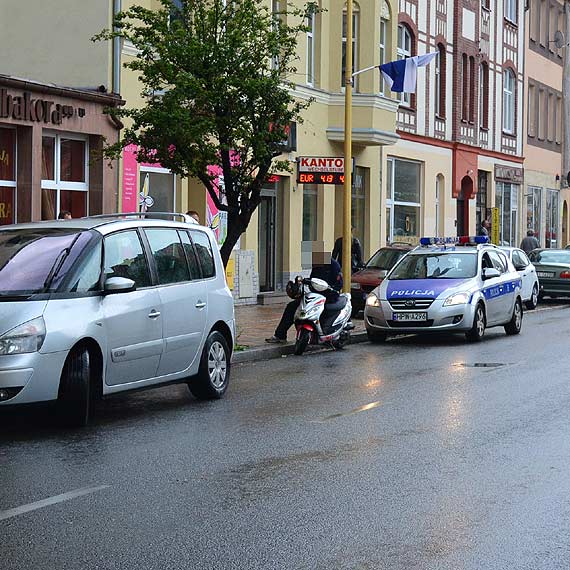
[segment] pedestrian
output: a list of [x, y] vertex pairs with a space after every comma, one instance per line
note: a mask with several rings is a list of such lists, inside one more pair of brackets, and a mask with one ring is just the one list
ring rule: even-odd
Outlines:
[[72, 219], [72, 215], [70, 211], [66, 210], [61, 210], [58, 216], [58, 220], [70, 220]]
[[528, 228], [526, 237], [521, 241], [520, 249], [521, 249], [527, 254], [533, 250], [540, 247], [540, 244], [538, 240], [535, 236], [534, 230]]
[[[351, 230], [352, 241], [351, 246], [351, 268], [352, 274], [364, 266], [363, 256], [361, 243], [355, 235], [355, 227], [352, 225]], [[332, 254], [332, 258], [342, 266], [343, 237], [339, 237], [335, 242]]]
[[191, 211], [186, 212], [186, 215], [193, 218], [199, 225], [200, 223], [200, 217], [197, 211], [193, 210], [189, 210]]
[[[338, 297], [338, 293], [342, 288], [343, 282], [340, 264], [331, 258], [331, 254], [323, 252], [312, 252], [312, 270], [310, 276], [312, 278], [317, 278], [326, 281], [335, 292], [330, 292], [326, 293], [327, 301], [335, 301]], [[289, 329], [294, 323], [294, 317], [301, 300], [300, 296], [287, 304], [285, 308], [281, 319], [272, 337], [265, 339], [267, 343], [285, 343], [287, 340], [287, 333]], [[296, 286], [291, 280], [287, 285], [287, 291], [289, 292]]]
[[489, 236], [489, 232], [491, 227], [489, 220], [485, 219], [484, 219], [479, 230], [477, 235], [480, 236]]

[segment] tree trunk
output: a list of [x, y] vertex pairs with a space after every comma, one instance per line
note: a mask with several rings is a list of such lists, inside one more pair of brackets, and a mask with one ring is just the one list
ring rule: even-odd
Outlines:
[[244, 219], [245, 218], [245, 214], [236, 214], [232, 212], [228, 212], [227, 234], [224, 242], [220, 250], [221, 257], [225, 268], [232, 253], [233, 248], [239, 239], [241, 235], [247, 228], [249, 221]]

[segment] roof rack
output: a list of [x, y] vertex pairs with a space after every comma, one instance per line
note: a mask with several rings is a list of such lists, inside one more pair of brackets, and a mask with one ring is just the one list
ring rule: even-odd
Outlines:
[[117, 219], [133, 217], [145, 219], [167, 219], [171, 218], [174, 221], [181, 221], [185, 223], [197, 224], [196, 220], [186, 214], [169, 212], [126, 212], [124, 213], [120, 213], [102, 214], [82, 217], [82, 219], [104, 219], [115, 218]]

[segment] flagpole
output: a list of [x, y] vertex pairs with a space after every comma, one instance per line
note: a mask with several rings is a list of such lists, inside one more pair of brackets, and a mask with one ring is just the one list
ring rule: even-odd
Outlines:
[[349, 293], [351, 289], [351, 248], [352, 244], [351, 219], [352, 162], [352, 94], [353, 76], [352, 72], [353, 32], [352, 22], [353, 10], [352, 0], [348, 0], [346, 16], [345, 83], [345, 113], [344, 136], [344, 196], [342, 261], [343, 279], [343, 292]]

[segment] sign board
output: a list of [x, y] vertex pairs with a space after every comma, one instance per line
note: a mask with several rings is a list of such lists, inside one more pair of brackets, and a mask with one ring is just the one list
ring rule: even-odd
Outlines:
[[234, 290], [235, 270], [235, 260], [232, 258], [230, 258], [227, 263], [225, 272], [226, 280], [228, 286], [230, 290]]
[[322, 157], [304, 156], [298, 158], [297, 165], [297, 183], [314, 184], [344, 184], [345, 162], [343, 157]]
[[518, 184], [523, 184], [524, 180], [524, 172], [523, 168], [501, 165], [495, 165], [495, 181], [501, 181], [510, 182]]
[[8, 93], [7, 89], [0, 89], [0, 118], [10, 118], [16, 120], [35, 122], [40, 122], [46, 124], [60, 125], [64, 120], [76, 117], [83, 118], [86, 113], [84, 108], [77, 108], [71, 105], [65, 105], [57, 104], [53, 101], [44, 99], [33, 99], [31, 92], [25, 92], [20, 96], [14, 96]]
[[500, 217], [499, 208], [495, 207], [491, 209], [491, 242], [496, 245], [500, 245], [499, 244]]

